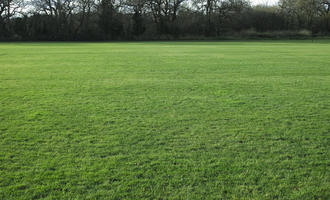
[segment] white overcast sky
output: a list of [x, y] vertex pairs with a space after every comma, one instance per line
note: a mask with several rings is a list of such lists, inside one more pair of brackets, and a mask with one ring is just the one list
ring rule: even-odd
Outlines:
[[250, 0], [252, 4], [252, 5], [265, 4], [269, 5], [273, 5], [278, 3], [278, 0]]

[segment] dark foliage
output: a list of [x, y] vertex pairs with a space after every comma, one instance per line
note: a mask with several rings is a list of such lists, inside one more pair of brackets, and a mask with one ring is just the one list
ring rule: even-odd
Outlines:
[[219, 38], [226, 36], [266, 35], [264, 33], [280, 32], [287, 33], [304, 33], [304, 35], [315, 34], [326, 34], [330, 32], [330, 0], [281, 0], [277, 6], [251, 6], [247, 0], [119, 0], [33, 0], [29, 1], [15, 0], [0, 0], [0, 40], [128, 40], [179, 39]]

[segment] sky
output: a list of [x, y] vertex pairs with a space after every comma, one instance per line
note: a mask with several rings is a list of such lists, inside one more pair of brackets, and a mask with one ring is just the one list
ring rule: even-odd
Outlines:
[[275, 4], [279, 1], [277, 0], [250, 0], [253, 6], [254, 5], [262, 4], [273, 5]]

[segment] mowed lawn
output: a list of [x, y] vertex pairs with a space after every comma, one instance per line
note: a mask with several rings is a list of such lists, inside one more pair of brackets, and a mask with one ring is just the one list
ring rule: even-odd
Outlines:
[[72, 43], [0, 43], [0, 199], [205, 199], [330, 199], [330, 40], [313, 41], [200, 42]]

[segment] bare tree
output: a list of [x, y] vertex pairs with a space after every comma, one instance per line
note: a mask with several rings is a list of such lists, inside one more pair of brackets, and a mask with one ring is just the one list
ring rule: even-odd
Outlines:
[[124, 5], [127, 7], [127, 12], [132, 14], [133, 26], [133, 34], [136, 36], [138, 36], [142, 34], [145, 30], [144, 22], [143, 17], [147, 11], [146, 6], [147, 0], [127, 0]]
[[153, 17], [155, 23], [157, 24], [158, 32], [161, 33], [169, 34], [171, 32], [170, 29], [170, 25], [171, 27], [174, 23], [180, 10], [182, 3], [186, 0], [151, 0], [147, 1], [148, 8], [150, 11]]
[[84, 29], [87, 25], [88, 27], [89, 22], [92, 12], [96, 9], [96, 5], [97, 5], [95, 0], [77, 0], [77, 12], [79, 16], [77, 28], [76, 26], [75, 31], [75, 35], [82, 29]]
[[7, 34], [11, 34], [12, 30], [11, 23], [10, 19], [14, 16], [19, 15], [17, 14], [22, 13], [23, 7], [23, 1], [21, 0], [0, 0], [0, 37], [7, 35]]
[[77, 0], [32, 0], [30, 4], [34, 6], [35, 12], [41, 14], [49, 16], [51, 20], [50, 22], [51, 24], [52, 22], [56, 29], [57, 35], [60, 35], [61, 38], [66, 37], [73, 32], [74, 32], [73, 23], [73, 17], [74, 13], [77, 8], [78, 4]]
[[23, 1], [21, 0], [0, 0], [0, 16], [3, 20], [7, 20], [17, 14], [21, 12], [23, 8]]

